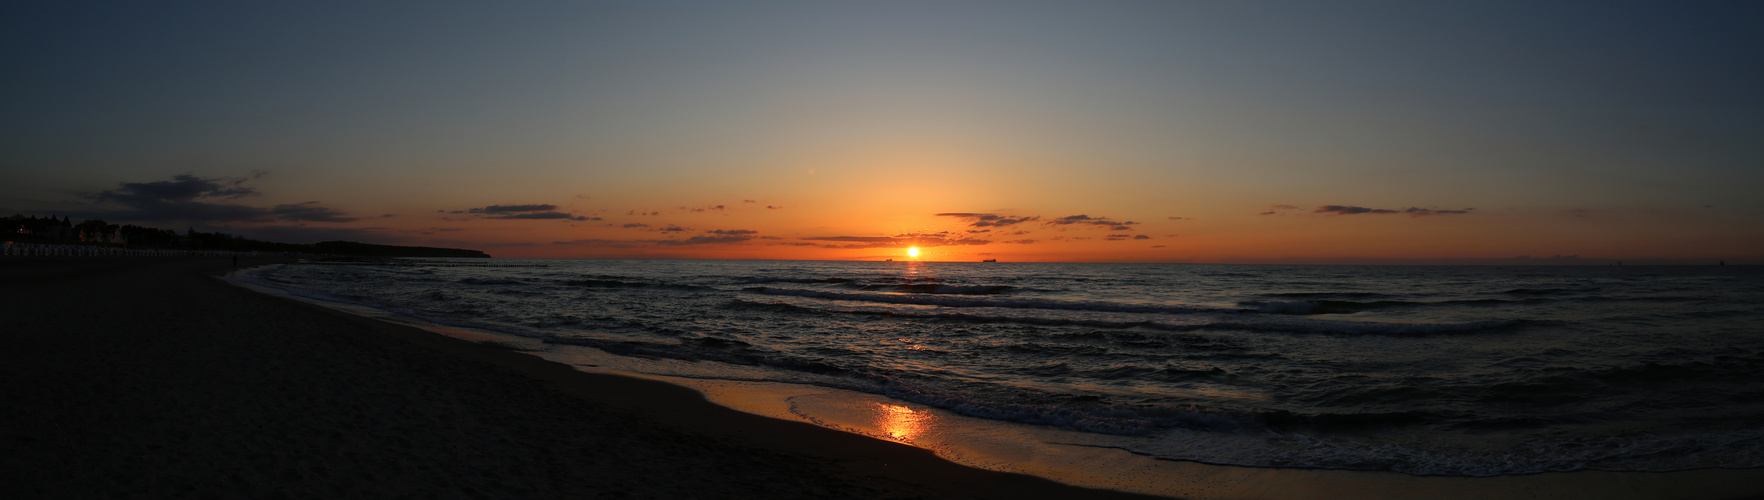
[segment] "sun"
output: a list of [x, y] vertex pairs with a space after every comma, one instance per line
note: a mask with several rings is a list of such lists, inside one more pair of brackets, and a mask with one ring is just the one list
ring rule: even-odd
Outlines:
[[912, 247], [907, 250], [907, 255], [910, 257], [918, 257], [920, 254], [920, 250], [916, 247]]

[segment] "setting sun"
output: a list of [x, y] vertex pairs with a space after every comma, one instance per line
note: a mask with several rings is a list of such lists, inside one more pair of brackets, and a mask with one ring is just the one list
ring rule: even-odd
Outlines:
[[907, 250], [907, 256], [917, 258], [920, 254], [920, 250], [916, 247], [912, 247]]

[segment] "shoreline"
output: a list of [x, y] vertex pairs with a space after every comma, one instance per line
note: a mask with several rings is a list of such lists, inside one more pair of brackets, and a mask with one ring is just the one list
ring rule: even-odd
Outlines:
[[[748, 392], [693, 388], [643, 377], [584, 372], [567, 364], [477, 340], [468, 340], [410, 325], [388, 322], [290, 298], [262, 293], [210, 277], [232, 270], [225, 261], [200, 259], [46, 258], [34, 262], [0, 260], [1, 297], [10, 309], [20, 302], [53, 301], [56, 297], [29, 297], [20, 291], [61, 290], [63, 300], [92, 285], [119, 287], [107, 302], [109, 324], [165, 320], [150, 333], [209, 337], [246, 326], [265, 325], [257, 340], [295, 344], [336, 357], [323, 363], [253, 358], [241, 354], [289, 356], [270, 349], [222, 349], [209, 354], [238, 361], [233, 373], [267, 363], [298, 373], [321, 372], [332, 389], [353, 380], [343, 365], [412, 358], [437, 371], [403, 370], [377, 375], [398, 379], [390, 384], [448, 399], [454, 408], [508, 404], [518, 413], [561, 412], [553, 430], [497, 427], [484, 419], [447, 416], [413, 421], [382, 410], [329, 422], [347, 429], [396, 427], [394, 442], [426, 439], [440, 441], [356, 456], [307, 451], [306, 456], [273, 460], [268, 469], [294, 469], [292, 486], [306, 486], [313, 477], [341, 474], [333, 466], [321, 474], [297, 465], [329, 458], [366, 464], [374, 481], [342, 480], [366, 489], [363, 496], [382, 496], [406, 490], [388, 489], [382, 476], [424, 476], [406, 466], [425, 461], [407, 452], [412, 448], [445, 448], [453, 435], [431, 436], [411, 433], [411, 427], [474, 430], [489, 424], [505, 439], [491, 445], [499, 458], [519, 462], [534, 454], [554, 455], [552, 441], [599, 439], [594, 423], [635, 427], [659, 437], [640, 446], [678, 446], [682, 443], [702, 455], [703, 447], [723, 451], [705, 456], [721, 474], [686, 492], [742, 498], [730, 485], [751, 483], [758, 487], [750, 496], [809, 496], [975, 498], [1156, 498], [1116, 491], [1080, 488], [1041, 478], [1054, 477], [1070, 483], [1188, 498], [1488, 497], [1653, 498], [1757, 498], [1763, 495], [1764, 469], [1705, 469], [1664, 473], [1590, 471], [1490, 477], [1411, 476], [1392, 472], [1252, 468], [1144, 459], [1111, 449], [1080, 449], [1066, 457], [1020, 456], [1010, 469], [1039, 475], [1010, 474], [968, 467], [940, 458], [929, 450], [810, 424], [737, 411], [710, 401], [739, 406]], [[8, 387], [6, 394], [27, 394], [17, 405], [59, 403], [68, 410], [108, 392], [102, 360], [82, 362], [77, 345], [64, 345], [63, 363], [86, 363], [76, 380], [51, 380], [16, 355], [32, 351], [8, 347], [6, 385], [61, 384], [66, 392], [38, 394]], [[682, 490], [644, 490], [644, 481], [608, 477], [550, 479], [564, 484], [513, 490], [482, 486], [515, 482], [476, 471], [454, 471], [437, 464], [431, 475], [461, 474], [478, 483], [424, 490], [429, 493], [491, 490], [526, 496], [576, 496], [588, 491], [611, 497], [595, 481], [610, 480], [629, 496], [662, 496]], [[191, 317], [163, 320], [167, 311], [128, 301], [127, 279], [118, 285], [115, 273], [157, 278], [185, 298], [204, 297], [229, 304], [221, 308], [195, 306]], [[15, 473], [45, 483], [62, 471], [32, 463], [32, 455], [59, 455], [40, 448], [51, 444], [17, 433], [0, 446]], [[701, 475], [707, 467], [685, 465], [654, 457], [599, 445], [600, 460], [627, 461], [642, 474]], [[130, 438], [148, 443], [139, 457], [185, 459], [192, 453], [211, 453], [214, 464], [265, 452], [249, 449], [214, 450], [163, 442], [157, 449], [139, 435]], [[330, 406], [384, 406], [398, 391], [357, 391], [350, 397], [337, 397]], [[151, 417], [188, 413], [190, 409], [162, 406], [112, 408], [111, 412]], [[538, 392], [511, 401], [504, 393], [467, 388], [487, 380]], [[1137, 464], [1135, 470], [1072, 471], [1072, 463]], [[258, 430], [227, 428], [235, 441], [264, 443]], [[9, 478], [0, 484], [10, 491], [34, 491], [43, 496], [65, 496], [62, 491], [15, 487]], [[158, 483], [134, 477], [132, 481], [78, 481], [79, 486]], [[287, 487], [287, 480], [260, 479], [257, 488]], [[346, 432], [332, 440], [372, 439]], [[424, 402], [406, 397], [403, 407], [425, 407]], [[276, 419], [279, 415], [247, 412], [247, 417]], [[105, 415], [73, 413], [89, 422]], [[24, 429], [0, 418], [0, 428]], [[586, 413], [568, 407], [583, 405], [598, 409]], [[63, 422], [39, 421], [35, 426], [62, 426]], [[775, 403], [755, 400], [748, 403], [756, 408]], [[138, 330], [115, 328], [113, 336]], [[626, 420], [601, 421], [617, 413]], [[284, 443], [271, 453], [288, 453]], [[75, 325], [58, 325], [67, 334]], [[213, 492], [196, 485], [195, 493]]]
[[[799, 423], [761, 417], [711, 404], [689, 388], [633, 378], [585, 373], [529, 355], [249, 291], [211, 276], [232, 269], [225, 259], [48, 258], [0, 260], [0, 300], [15, 325], [0, 351], [0, 384], [12, 410], [0, 415], [0, 488], [21, 498], [211, 496], [382, 497], [392, 496], [828, 498], [1152, 498], [1138, 495], [1073, 487], [1036, 477], [979, 470], [944, 461], [925, 450]], [[241, 259], [241, 267], [272, 260]]]

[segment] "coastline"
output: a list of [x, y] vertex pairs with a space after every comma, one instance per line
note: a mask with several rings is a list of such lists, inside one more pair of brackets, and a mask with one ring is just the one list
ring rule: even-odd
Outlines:
[[[488, 495], [497, 496], [616, 496], [1032, 498], [1153, 498], [958, 465], [919, 448], [794, 421], [745, 413], [707, 402], [707, 398], [738, 407], [744, 394], [578, 370], [531, 354], [252, 291], [207, 277], [232, 269], [224, 259], [45, 258], [0, 261], [0, 300], [20, 327], [6, 341], [3, 387], [21, 414], [0, 417], [0, 428], [17, 429], [0, 441], [8, 476], [0, 487], [41, 497], [141, 494], [151, 496], [293, 492], [294, 496]], [[1764, 469], [1707, 469], [1666, 473], [1582, 472], [1477, 478], [1412, 476], [1388, 472], [1264, 469], [1151, 460], [1110, 449], [1074, 449], [1064, 456], [1019, 456], [1010, 469], [1082, 484], [1192, 498], [1545, 497], [1590, 498], [1757, 498], [1763, 495]], [[1074, 462], [1133, 466], [1104, 476], [1068, 468]]]
[[[225, 258], [34, 258], [0, 260], [0, 302], [13, 325], [0, 350], [0, 387], [10, 411], [0, 413], [0, 489], [25, 499], [111, 496], [490, 497], [951, 498], [1150, 498], [1145, 496], [1073, 487], [1031, 476], [984, 471], [947, 462], [921, 449], [808, 425], [746, 414], [709, 403], [691, 389], [649, 380], [585, 373], [526, 354], [249, 291], [210, 276], [232, 268]], [[269, 263], [272, 259], [241, 259], [241, 266]]]

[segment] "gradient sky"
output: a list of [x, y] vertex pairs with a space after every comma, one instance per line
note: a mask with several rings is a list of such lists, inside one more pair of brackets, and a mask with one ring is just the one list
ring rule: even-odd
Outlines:
[[68, 2], [8, 2], [0, 8], [0, 174], [0, 212], [65, 216], [301, 242], [331, 239], [482, 249], [500, 257], [899, 258], [916, 243], [930, 260], [1234, 262], [1408, 262], [1578, 255], [1581, 259], [1764, 260], [1764, 2], [1027, 2], [435, 2]]

